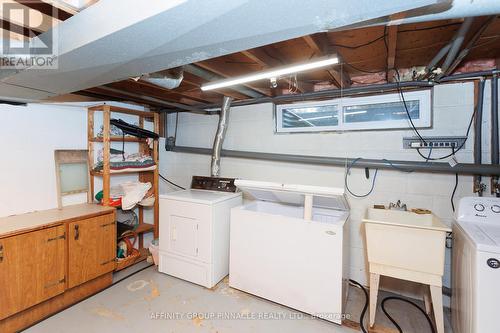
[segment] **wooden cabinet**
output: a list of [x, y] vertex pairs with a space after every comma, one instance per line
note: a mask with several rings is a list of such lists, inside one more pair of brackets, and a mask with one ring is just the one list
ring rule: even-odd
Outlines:
[[68, 207], [8, 217], [0, 218], [0, 333], [16, 332], [101, 290], [112, 283], [112, 272], [115, 267], [116, 235], [115, 213], [113, 208], [89, 204], [82, 204]]
[[116, 226], [113, 215], [108, 214], [84, 220], [72, 222], [68, 224], [68, 233], [69, 237], [68, 242], [68, 289], [76, 286], [109, 272], [113, 271], [115, 267], [116, 247]]
[[61, 225], [46, 229], [6, 238], [0, 240], [0, 320], [35, 305], [64, 292], [65, 288], [65, 226]]

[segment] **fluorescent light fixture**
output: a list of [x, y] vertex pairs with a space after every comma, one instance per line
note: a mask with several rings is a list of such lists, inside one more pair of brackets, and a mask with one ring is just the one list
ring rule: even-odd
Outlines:
[[315, 61], [305, 63], [301, 63], [293, 65], [264, 71], [248, 75], [216, 81], [201, 86], [201, 90], [205, 91], [227, 87], [265, 79], [277, 78], [284, 75], [300, 72], [331, 65], [338, 63], [338, 57], [329, 57], [327, 58], [321, 58]]

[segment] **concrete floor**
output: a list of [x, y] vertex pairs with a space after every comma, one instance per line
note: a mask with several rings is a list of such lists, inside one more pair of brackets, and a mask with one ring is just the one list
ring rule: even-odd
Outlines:
[[[170, 276], [158, 273], [156, 267], [151, 267], [121, 281], [100, 293], [26, 330], [25, 333], [92, 333], [115, 332], [181, 333], [194, 332], [207, 333], [285, 332], [352, 333], [357, 331], [321, 320], [310, 318], [304, 314], [263, 299], [230, 288], [227, 284], [227, 279], [220, 283], [213, 291]], [[414, 310], [403, 304], [389, 304], [390, 311], [401, 325], [405, 333], [424, 333], [428, 331], [425, 320]], [[351, 288], [349, 300], [346, 312], [356, 322], [364, 303], [364, 298], [359, 288]], [[377, 315], [377, 323], [387, 327], [392, 327], [381, 311]], [[221, 318], [215, 316], [229, 316], [234, 319]], [[123, 278], [124, 273], [115, 277], [119, 280]]]

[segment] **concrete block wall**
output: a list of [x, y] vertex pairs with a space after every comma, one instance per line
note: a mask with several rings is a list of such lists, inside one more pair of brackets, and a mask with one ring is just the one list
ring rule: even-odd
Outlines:
[[[273, 107], [270, 103], [232, 108], [224, 148], [237, 150], [342, 157], [384, 158], [395, 160], [422, 160], [415, 151], [403, 149], [402, 137], [415, 135], [411, 130], [361, 131], [338, 133], [274, 134]], [[364, 241], [361, 225], [361, 220], [367, 207], [377, 204], [387, 205], [400, 199], [410, 207], [430, 209], [449, 225], [454, 221], [450, 198], [455, 182], [455, 176], [446, 174], [410, 173], [388, 170], [379, 170], [374, 192], [369, 197], [361, 199], [349, 196], [349, 202], [351, 206], [350, 273], [352, 278], [366, 284], [367, 280]], [[267, 181], [339, 187], [344, 187], [344, 168], [229, 158], [221, 158], [221, 176]], [[473, 110], [474, 101], [473, 82], [436, 86], [433, 90], [433, 128], [421, 130], [421, 135], [465, 135]], [[161, 174], [188, 188], [192, 175], [209, 175], [210, 156], [167, 152], [162, 147], [160, 157]], [[219, 116], [211, 116], [182, 113], [179, 117], [177, 140], [179, 146], [211, 147]], [[490, 161], [489, 152], [490, 86], [486, 84], [483, 123], [483, 154], [485, 163]], [[363, 169], [353, 169], [349, 178], [349, 187], [356, 193], [366, 193], [370, 188], [371, 180], [366, 180]], [[460, 176], [455, 199], [456, 205], [461, 197], [472, 195], [472, 176]], [[464, 150], [457, 153], [458, 162], [472, 162], [473, 134], [472, 129]], [[447, 250], [445, 286], [450, 286], [450, 251]], [[168, 135], [174, 134], [175, 115], [168, 115]], [[432, 156], [444, 156], [450, 151], [436, 150]], [[161, 191], [170, 191], [174, 189], [162, 182]], [[483, 181], [489, 185], [489, 179]]]

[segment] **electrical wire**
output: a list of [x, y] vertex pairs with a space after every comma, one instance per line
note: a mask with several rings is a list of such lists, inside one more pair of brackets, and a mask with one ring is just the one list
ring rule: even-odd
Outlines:
[[186, 188], [179, 185], [169, 180], [163, 176], [164, 175], [159, 174], [159, 177], [166, 182], [174, 186], [183, 190], [186, 190]]
[[[427, 313], [419, 306], [413, 302], [404, 298], [395, 296], [390, 296], [383, 299], [381, 306], [382, 310], [386, 316], [394, 325], [398, 329], [399, 333], [403, 333], [403, 331], [397, 322], [390, 315], [385, 307], [385, 303], [388, 301], [393, 300], [403, 301], [404, 302], [411, 305], [419, 310], [425, 317], [428, 323], [432, 333], [436, 333], [434, 326], [431, 319]], [[349, 283], [359, 288], [363, 291], [365, 298], [365, 302], [364, 306], [360, 315], [359, 321], [360, 327], [363, 333], [368, 333], [364, 323], [364, 319], [368, 306], [369, 298], [368, 293], [365, 287], [355, 280], [349, 279]]]
[[454, 198], [458, 185], [459, 181], [459, 177], [458, 174], [459, 173], [455, 174], [455, 185], [450, 199], [452, 208], [452, 211], [455, 212]]
[[384, 34], [381, 36], [367, 42], [361, 44], [350, 46], [352, 45], [338, 44], [335, 43], [329, 45], [335, 47], [345, 48], [350, 49], [356, 49], [370, 45], [386, 37], [385, 31]]
[[353, 196], [357, 198], [363, 198], [367, 197], [373, 192], [378, 172], [378, 169], [375, 169], [375, 173], [373, 177], [373, 179], [370, 190], [365, 194], [357, 194], [353, 193], [349, 187], [348, 182], [348, 177], [350, 173], [351, 168], [360, 160], [363, 158], [358, 158], [354, 160], [353, 160], [351, 164], [347, 167], [347, 169], [345, 173], [345, 187], [348, 192]]
[[397, 88], [398, 91], [404, 106], [405, 111], [412, 128], [418, 137], [421, 141], [421, 142], [425, 144], [426, 142], [422, 136], [420, 134], [414, 123], [408, 108], [404, 95], [400, 86], [400, 76], [399, 72], [397, 68], [392, 68], [394, 69], [397, 76], [396, 84]]

